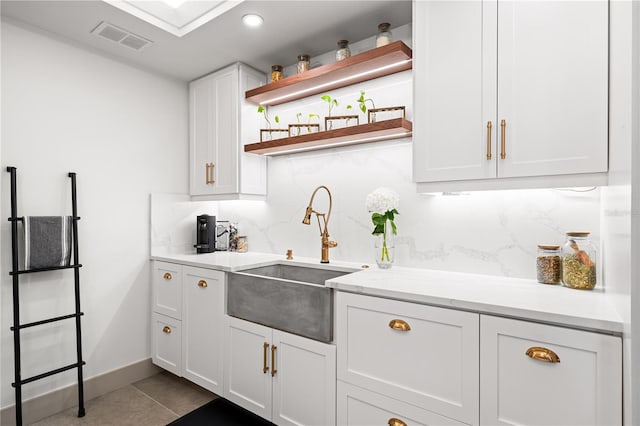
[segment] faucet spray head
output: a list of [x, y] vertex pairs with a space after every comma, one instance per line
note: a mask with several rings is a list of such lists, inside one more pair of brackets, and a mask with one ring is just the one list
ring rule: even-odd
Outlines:
[[305, 215], [302, 221], [303, 224], [308, 225], [310, 224], [311, 216], [313, 212], [311, 205], [307, 206]]

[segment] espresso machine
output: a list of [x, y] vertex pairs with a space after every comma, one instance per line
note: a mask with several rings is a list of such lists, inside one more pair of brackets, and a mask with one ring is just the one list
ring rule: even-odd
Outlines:
[[216, 247], [216, 216], [204, 215], [197, 216], [196, 239], [196, 245], [194, 246], [197, 250], [197, 253], [210, 253], [215, 251]]

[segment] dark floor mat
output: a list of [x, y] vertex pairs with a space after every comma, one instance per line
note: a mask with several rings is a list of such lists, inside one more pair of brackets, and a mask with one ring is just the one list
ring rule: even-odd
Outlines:
[[235, 404], [222, 398], [217, 398], [176, 420], [170, 423], [168, 426], [248, 426], [273, 426], [273, 424]]

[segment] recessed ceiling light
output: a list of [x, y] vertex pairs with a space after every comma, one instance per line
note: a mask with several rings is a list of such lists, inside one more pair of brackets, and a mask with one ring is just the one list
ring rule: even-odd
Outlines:
[[263, 18], [259, 15], [255, 14], [247, 14], [242, 17], [242, 22], [246, 25], [250, 27], [256, 27], [260, 26], [263, 22]]

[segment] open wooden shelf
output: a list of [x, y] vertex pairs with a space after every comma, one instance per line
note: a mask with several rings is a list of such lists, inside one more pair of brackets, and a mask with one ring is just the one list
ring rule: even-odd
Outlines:
[[340, 61], [318, 67], [300, 74], [293, 75], [272, 83], [247, 91], [245, 97], [247, 101], [268, 106], [280, 104], [320, 93], [388, 75], [412, 68], [412, 50], [401, 41], [397, 41], [387, 45], [369, 50]]
[[333, 147], [351, 145], [409, 137], [412, 135], [412, 123], [404, 118], [398, 118], [382, 121], [303, 135], [244, 145], [245, 152], [274, 156], [303, 151], [307, 151]]

